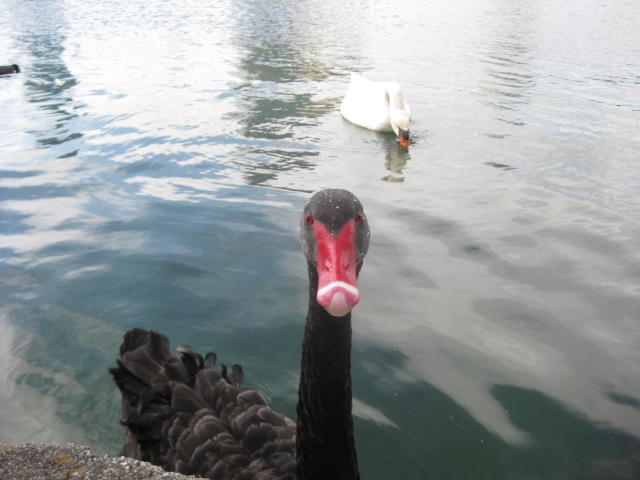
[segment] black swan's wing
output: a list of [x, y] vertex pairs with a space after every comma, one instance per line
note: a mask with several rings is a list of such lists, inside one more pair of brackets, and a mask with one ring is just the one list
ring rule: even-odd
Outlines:
[[244, 377], [241, 366], [234, 365], [229, 375], [223, 365], [220, 372], [214, 369], [215, 355], [208, 355], [205, 360], [186, 346], [179, 347], [180, 355], [170, 350], [168, 339], [164, 335], [141, 329], [133, 329], [125, 334], [118, 366], [109, 370], [122, 393], [123, 424], [126, 428], [123, 454], [159, 465], [166, 469], [216, 479], [295, 479], [295, 424], [284, 416], [271, 410], [255, 390], [241, 386]]

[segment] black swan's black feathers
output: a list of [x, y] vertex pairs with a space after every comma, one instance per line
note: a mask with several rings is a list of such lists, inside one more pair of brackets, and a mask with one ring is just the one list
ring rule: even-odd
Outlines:
[[168, 339], [164, 335], [140, 329], [133, 329], [126, 333], [121, 349], [121, 357], [110, 371], [122, 393], [123, 424], [128, 428], [122, 454], [147, 461], [181, 473], [199, 475], [214, 479], [295, 479], [295, 426], [292, 421], [270, 409], [255, 390], [241, 386], [244, 376], [241, 366], [234, 364], [229, 375], [224, 365], [219, 373], [215, 368], [215, 354], [209, 354], [205, 359], [185, 346], [179, 347], [180, 355], [170, 350]]

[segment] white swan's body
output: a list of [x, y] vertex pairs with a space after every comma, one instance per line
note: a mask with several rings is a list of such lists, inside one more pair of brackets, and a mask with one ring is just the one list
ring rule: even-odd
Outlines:
[[352, 73], [350, 85], [341, 105], [341, 113], [346, 119], [355, 124], [371, 130], [385, 132], [394, 132], [401, 142], [402, 146], [406, 148], [409, 144], [409, 131], [411, 112], [408, 104], [404, 101], [402, 89], [397, 82], [375, 82], [368, 80], [356, 73]]

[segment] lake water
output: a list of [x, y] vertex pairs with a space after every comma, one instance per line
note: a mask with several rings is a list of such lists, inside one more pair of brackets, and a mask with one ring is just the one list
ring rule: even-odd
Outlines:
[[[134, 326], [156, 329], [200, 351], [216, 350], [222, 363], [244, 365], [247, 385], [258, 388], [274, 408], [295, 418], [301, 337], [307, 302], [306, 270], [297, 239], [299, 215], [309, 194], [323, 187], [348, 188], [362, 199], [372, 230], [371, 248], [361, 275], [362, 300], [354, 312], [353, 370], [355, 427], [363, 479], [640, 479], [640, 15], [637, 0], [535, 0], [520, 2], [494, 0], [373, 1], [301, 0], [138, 1], [0, 0], [0, 64], [19, 63], [22, 73], [0, 77], [0, 442], [76, 442], [102, 453], [117, 454], [121, 438], [118, 392], [109, 376], [124, 331]], [[401, 81], [413, 113], [411, 149], [402, 152], [393, 136], [364, 130], [343, 120], [338, 109], [353, 70], [373, 79]]]

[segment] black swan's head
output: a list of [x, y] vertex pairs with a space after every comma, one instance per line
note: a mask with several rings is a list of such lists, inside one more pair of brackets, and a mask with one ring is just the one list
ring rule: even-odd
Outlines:
[[317, 301], [330, 315], [337, 317], [345, 316], [358, 302], [360, 297], [357, 285], [357, 278], [369, 246], [370, 232], [362, 205], [355, 195], [345, 190], [337, 189], [327, 189], [316, 193], [308, 200], [301, 218], [300, 237], [302, 249], [312, 272], [312, 280], [318, 285], [311, 285]]

